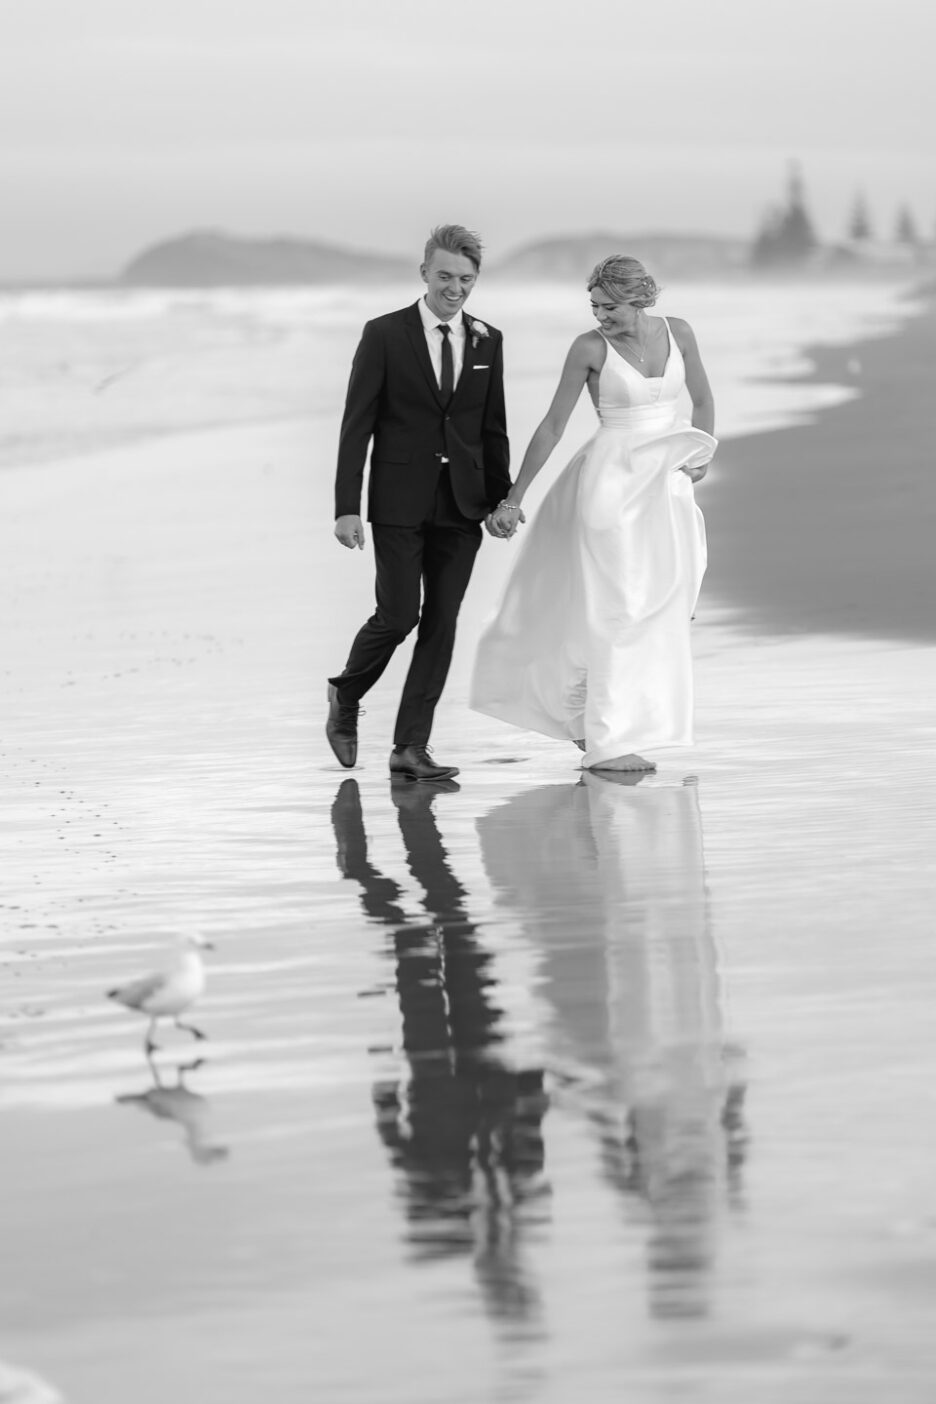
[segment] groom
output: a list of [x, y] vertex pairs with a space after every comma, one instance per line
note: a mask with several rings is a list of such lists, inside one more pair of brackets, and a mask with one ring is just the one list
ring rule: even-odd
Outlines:
[[[431, 231], [420, 272], [427, 291], [416, 304], [366, 323], [353, 363], [340, 435], [336, 481], [336, 538], [347, 548], [364, 548], [365, 535], [360, 513], [365, 462], [371, 441], [368, 505], [376, 562], [376, 610], [355, 636], [344, 671], [329, 679], [326, 735], [338, 761], [347, 768], [356, 764], [359, 702], [384, 672], [397, 646], [418, 625], [417, 637], [396, 720], [389, 771], [418, 780], [448, 780], [458, 768], [434, 763], [427, 749], [432, 723], [452, 657], [457, 617], [482, 537], [481, 526], [511, 487], [504, 401], [502, 337], [496, 329], [462, 314], [463, 307], [477, 280], [483, 255], [478, 237], [460, 225], [443, 225]], [[487, 521], [491, 534], [510, 534]]]

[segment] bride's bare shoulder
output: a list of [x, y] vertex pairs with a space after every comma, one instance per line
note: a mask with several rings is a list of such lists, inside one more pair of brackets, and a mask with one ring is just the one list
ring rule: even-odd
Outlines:
[[569, 357], [590, 370], [600, 370], [604, 361], [607, 349], [604, 337], [596, 330], [592, 329], [582, 333], [575, 338], [570, 349]]
[[689, 323], [684, 318], [670, 316], [666, 319], [681, 350], [695, 343], [695, 336]]

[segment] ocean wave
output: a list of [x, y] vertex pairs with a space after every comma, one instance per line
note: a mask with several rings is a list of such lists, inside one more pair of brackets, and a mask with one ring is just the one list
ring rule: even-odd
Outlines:
[[[364, 320], [419, 295], [414, 287], [171, 290], [135, 289], [34, 290], [0, 295], [4, 413], [0, 466], [67, 458], [165, 434], [271, 420], [330, 415], [337, 430], [350, 361]], [[834, 388], [806, 382], [808, 346], [841, 346], [863, 337], [887, 334], [913, 313], [906, 285], [726, 282], [676, 283], [667, 288], [658, 311], [684, 316], [694, 325], [716, 393], [720, 437], [796, 423], [825, 406], [860, 392], [860, 382]], [[505, 332], [508, 403], [533, 396], [545, 410], [571, 338], [591, 324], [584, 292], [566, 286], [492, 283], [478, 290], [478, 308]]]

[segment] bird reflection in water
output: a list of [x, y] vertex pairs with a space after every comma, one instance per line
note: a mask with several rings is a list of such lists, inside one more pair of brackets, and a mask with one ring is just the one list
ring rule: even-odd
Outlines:
[[210, 1103], [204, 1095], [191, 1091], [185, 1084], [185, 1075], [200, 1068], [205, 1060], [200, 1058], [176, 1066], [176, 1081], [167, 1085], [154, 1061], [148, 1058], [154, 1084], [141, 1093], [118, 1095], [115, 1100], [118, 1104], [136, 1106], [158, 1118], [178, 1123], [182, 1128], [185, 1144], [193, 1161], [200, 1165], [210, 1165], [228, 1157], [228, 1148], [213, 1143], [210, 1137]]
[[737, 1203], [745, 1144], [743, 1054], [725, 1041], [705, 873], [698, 789], [694, 782], [669, 784], [622, 774], [585, 772], [575, 785], [548, 785], [518, 795], [477, 821], [484, 864], [499, 902], [521, 914], [530, 942], [541, 952], [542, 992], [554, 1012], [553, 1046], [570, 1071], [569, 1086], [589, 1086], [599, 1074], [599, 1096], [581, 1096], [599, 1143], [603, 1172], [621, 1193], [633, 1229], [647, 1245], [650, 1309], [655, 1316], [700, 1316], [707, 1312], [719, 1221], [725, 1203]]
[[373, 1092], [379, 1134], [400, 1176], [409, 1241], [420, 1260], [470, 1253], [485, 1304], [494, 1316], [524, 1330], [536, 1324], [539, 1296], [527, 1273], [521, 1251], [524, 1228], [540, 1219], [545, 1191], [542, 1122], [547, 1107], [542, 1068], [514, 1068], [506, 1062], [491, 954], [483, 948], [466, 906], [466, 892], [453, 873], [432, 811], [435, 798], [458, 785], [393, 780], [390, 788], [410, 872], [422, 889], [424, 916], [407, 917], [402, 887], [370, 863], [358, 784], [351, 777], [341, 784], [331, 810], [341, 874], [360, 884], [362, 905], [371, 920], [387, 927], [401, 1017], [406, 1078], [378, 1083]]

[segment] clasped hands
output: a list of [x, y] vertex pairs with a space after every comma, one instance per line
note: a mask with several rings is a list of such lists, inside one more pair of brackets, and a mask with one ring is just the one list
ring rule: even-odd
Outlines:
[[504, 539], [509, 539], [516, 533], [518, 526], [526, 521], [525, 515], [519, 507], [509, 508], [500, 503], [485, 519], [485, 527], [490, 535]]

